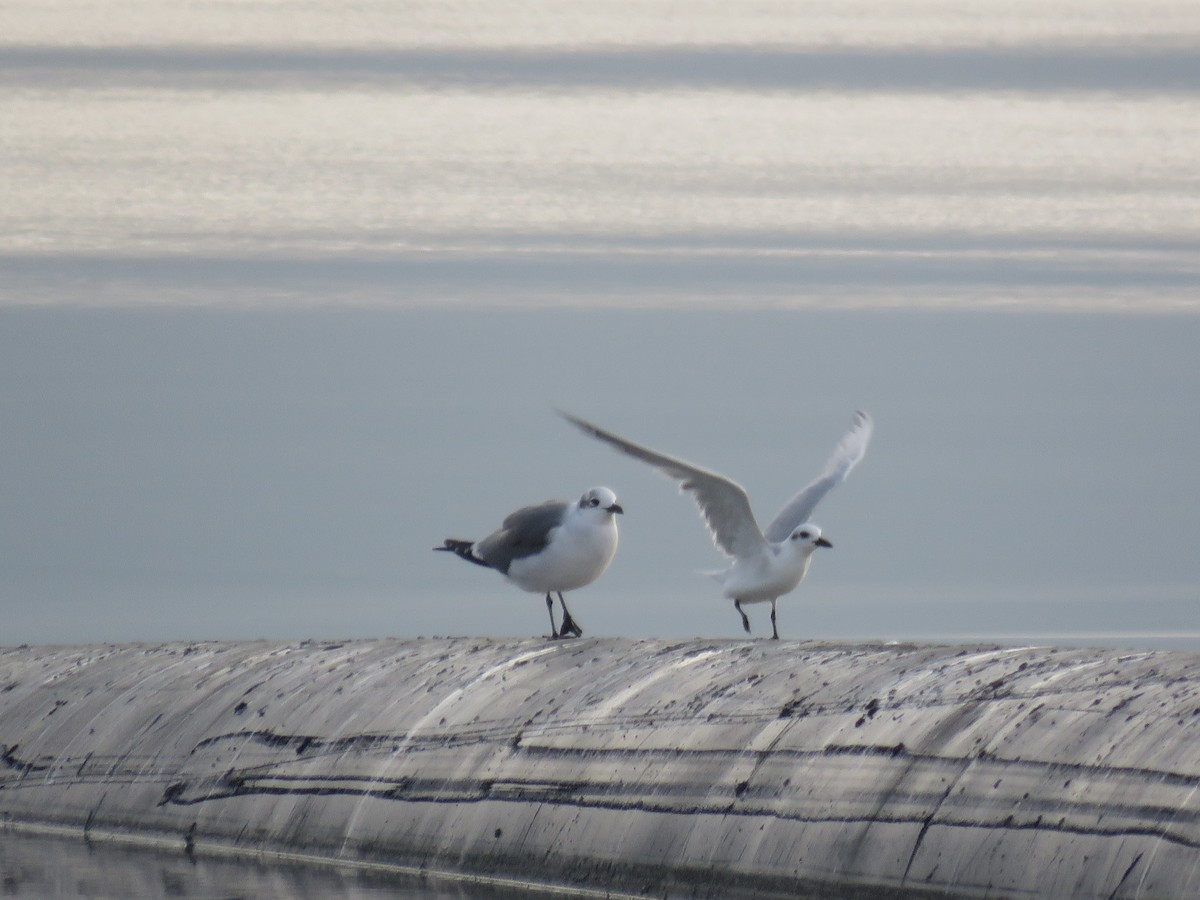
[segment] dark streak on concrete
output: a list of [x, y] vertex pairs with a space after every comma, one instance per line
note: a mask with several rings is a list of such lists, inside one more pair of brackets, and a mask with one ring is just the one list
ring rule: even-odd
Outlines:
[[[1200, 658], [1193, 655], [1075, 650], [815, 644], [806, 642], [585, 640], [562, 645], [536, 641], [431, 640], [0, 649], [0, 738], [0, 818], [169, 835], [196, 854], [210, 841], [233, 842], [248, 849], [294, 849], [343, 861], [386, 860], [613, 890], [716, 897], [754, 890], [774, 896], [1014, 896], [1117, 897], [1136, 872], [1141, 896], [1184, 896], [1200, 890], [1195, 862], [1200, 845]], [[272, 700], [257, 712], [258, 728], [230, 728], [249, 707], [244, 697], [268, 684]], [[1087, 861], [1132, 858], [1123, 874]]]

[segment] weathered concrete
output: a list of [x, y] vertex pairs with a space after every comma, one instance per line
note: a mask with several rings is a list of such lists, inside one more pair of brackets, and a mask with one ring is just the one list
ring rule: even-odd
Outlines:
[[6, 821], [52, 823], [98, 832], [167, 837], [179, 848], [241, 847], [663, 896], [728, 896], [742, 890], [793, 896], [1200, 897], [1200, 655], [1187, 653], [740, 641], [430, 639], [288, 644], [269, 642], [13, 648], [0, 651], [0, 814]]

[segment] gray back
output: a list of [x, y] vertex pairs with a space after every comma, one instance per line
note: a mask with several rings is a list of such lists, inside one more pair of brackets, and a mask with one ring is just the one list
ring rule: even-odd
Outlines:
[[521, 508], [506, 517], [500, 529], [475, 544], [473, 552], [492, 567], [506, 574], [512, 561], [538, 553], [546, 546], [549, 532], [562, 523], [571, 504], [561, 501], [548, 501], [538, 505]]

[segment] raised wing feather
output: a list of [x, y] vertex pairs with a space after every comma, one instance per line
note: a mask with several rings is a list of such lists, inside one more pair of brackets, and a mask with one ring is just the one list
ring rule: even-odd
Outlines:
[[559, 414], [588, 434], [635, 458], [647, 463], [680, 483], [680, 489], [692, 493], [718, 547], [731, 556], [738, 557], [750, 556], [764, 549], [765, 541], [752, 512], [746, 492], [740, 485], [718, 474], [642, 446], [567, 413]]
[[800, 491], [780, 512], [767, 528], [764, 534], [767, 540], [774, 543], [784, 540], [800, 525], [807, 521], [820, 500], [835, 486], [845, 479], [849, 472], [863, 458], [873, 430], [873, 422], [865, 412], [858, 411], [851, 429], [842, 438], [819, 477]]

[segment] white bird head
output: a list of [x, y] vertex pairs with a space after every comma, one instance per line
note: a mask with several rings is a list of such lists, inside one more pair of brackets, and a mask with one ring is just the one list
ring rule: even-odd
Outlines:
[[820, 527], [809, 522], [799, 526], [792, 531], [787, 540], [788, 544], [794, 547], [799, 551], [807, 554], [812, 552], [819, 547], [832, 548], [832, 543], [823, 536]]
[[592, 517], [602, 520], [609, 519], [612, 515], [623, 513], [623, 509], [617, 502], [617, 497], [613, 491], [605, 487], [596, 487], [589, 490], [582, 495], [577, 505], [580, 510]]

